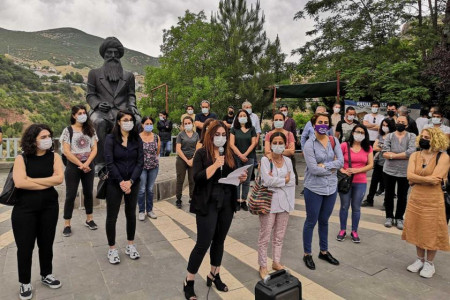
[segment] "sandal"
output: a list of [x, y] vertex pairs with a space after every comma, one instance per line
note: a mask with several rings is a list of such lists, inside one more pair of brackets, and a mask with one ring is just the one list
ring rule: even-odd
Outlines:
[[207, 277], [207, 281], [206, 283], [209, 288], [212, 284], [213, 282], [215, 285], [217, 290], [224, 292], [228, 292], [229, 288], [228, 290], [227, 284], [226, 286], [221, 280], [220, 275], [218, 272], [215, 276], [211, 271], [210, 274], [213, 278], [212, 280], [208, 275]]
[[197, 300], [197, 297], [194, 290], [194, 280], [190, 281], [187, 280], [187, 277], [183, 283], [183, 288], [185, 295], [186, 300]]

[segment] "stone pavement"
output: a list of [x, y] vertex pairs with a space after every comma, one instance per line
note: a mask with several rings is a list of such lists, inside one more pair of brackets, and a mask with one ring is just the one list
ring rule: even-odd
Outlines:
[[[52, 290], [42, 286], [39, 280], [39, 264], [36, 250], [33, 259], [32, 281], [34, 289], [34, 299], [183, 299], [182, 284], [186, 271], [187, 260], [196, 238], [195, 216], [188, 213], [187, 194], [185, 189], [183, 210], [176, 210], [174, 197], [154, 204], [158, 220], [137, 221], [136, 244], [142, 258], [133, 262], [124, 253], [126, 242], [124, 209], [119, 215], [117, 227], [117, 241], [122, 262], [118, 265], [109, 265], [106, 256], [108, 247], [104, 228], [106, 212], [103, 202], [93, 213], [100, 229], [91, 231], [84, 227], [84, 211], [76, 209], [72, 223], [73, 235], [68, 238], [62, 236], [63, 215], [59, 219], [54, 248], [54, 274], [64, 283], [60, 289]], [[316, 232], [313, 239], [313, 251], [317, 268], [314, 272], [305, 267], [302, 260], [302, 231], [305, 215], [304, 200], [299, 194], [303, 186], [299, 185], [296, 191], [296, 209], [291, 215], [283, 248], [282, 261], [303, 283], [303, 299], [448, 299], [450, 294], [450, 253], [439, 252], [435, 260], [437, 274], [431, 279], [424, 279], [407, 271], [405, 267], [415, 259], [415, 247], [401, 240], [399, 230], [395, 228], [388, 229], [383, 226], [384, 214], [380, 209], [383, 199], [377, 196], [375, 208], [363, 208], [360, 228], [361, 244], [354, 244], [348, 239], [343, 242], [336, 242], [335, 237], [339, 229], [339, 199], [330, 220], [329, 241], [330, 252], [342, 263], [338, 266], [332, 266], [316, 258], [318, 251], [318, 237]], [[214, 287], [209, 291], [209, 299], [253, 299], [254, 287], [259, 278], [257, 270], [257, 238], [259, 227], [258, 218], [241, 210], [235, 216], [226, 243], [221, 276], [231, 289], [229, 293], [217, 293]], [[18, 299], [16, 248], [12, 237], [10, 221], [11, 207], [0, 207], [0, 299]], [[196, 279], [196, 292], [200, 299], [206, 299], [208, 290], [204, 281], [208, 270], [209, 259], [207, 255]], [[299, 160], [298, 170], [301, 175], [304, 171], [304, 162]], [[169, 174], [174, 171], [168, 167], [162, 169]], [[60, 190], [61, 209], [64, 200]]]

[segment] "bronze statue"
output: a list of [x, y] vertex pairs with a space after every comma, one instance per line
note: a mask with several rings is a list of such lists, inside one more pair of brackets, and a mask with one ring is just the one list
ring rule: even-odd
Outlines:
[[90, 117], [95, 127], [98, 138], [98, 151], [95, 162], [96, 162], [96, 172], [104, 165], [104, 159], [103, 148], [106, 135], [111, 131], [114, 125], [118, 110], [130, 110], [135, 116], [139, 125], [141, 118], [136, 106], [135, 85], [135, 80], [134, 75], [130, 72], [123, 70], [120, 59], [124, 54], [124, 48], [120, 41], [114, 37], [107, 37], [98, 50], [104, 61], [104, 65], [100, 68], [91, 70], [88, 75], [87, 90], [87, 94], [86, 99], [90, 107]]

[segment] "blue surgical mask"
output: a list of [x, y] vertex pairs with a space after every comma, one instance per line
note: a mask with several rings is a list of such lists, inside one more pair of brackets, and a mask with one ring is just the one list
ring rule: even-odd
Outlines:
[[144, 125], [144, 131], [147, 132], [152, 132], [153, 128], [153, 125]]

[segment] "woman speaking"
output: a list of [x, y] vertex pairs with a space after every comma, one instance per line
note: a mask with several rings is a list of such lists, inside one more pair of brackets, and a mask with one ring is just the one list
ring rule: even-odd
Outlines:
[[[212, 121], [209, 126], [204, 137], [203, 146], [195, 154], [193, 164], [193, 171], [195, 183], [192, 202], [189, 211], [196, 214], [197, 234], [197, 242], [190, 256], [187, 269], [188, 273], [183, 287], [186, 299], [191, 300], [197, 299], [194, 290], [194, 282], [195, 276], [209, 247], [210, 247], [211, 272], [207, 277], [207, 285], [211, 286], [213, 282], [219, 291], [228, 291], [228, 287], [222, 282], [219, 274], [224, 248], [224, 242], [238, 204], [236, 186], [218, 183], [218, 179], [226, 177], [236, 168], [233, 153], [227, 141], [229, 136], [228, 131], [224, 123], [220, 121]], [[246, 171], [239, 178], [241, 183], [245, 181], [247, 177]]]

